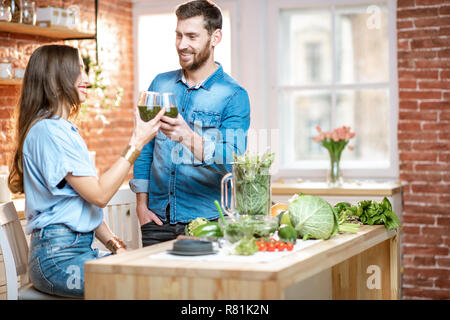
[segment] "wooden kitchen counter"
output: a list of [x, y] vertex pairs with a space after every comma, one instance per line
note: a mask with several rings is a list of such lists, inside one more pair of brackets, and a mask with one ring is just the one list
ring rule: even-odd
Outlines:
[[365, 182], [350, 182], [344, 183], [340, 188], [329, 188], [326, 182], [311, 182], [274, 182], [271, 184], [272, 190], [272, 195], [291, 195], [301, 193], [313, 195], [334, 196], [392, 196], [402, 192], [402, 185], [397, 182], [373, 183]]
[[[398, 235], [396, 230], [389, 231], [383, 226], [361, 226], [357, 234], [339, 234], [328, 240], [320, 241], [309, 246], [279, 258], [264, 262], [255, 262], [239, 263], [227, 261], [210, 261], [206, 263], [196, 256], [188, 261], [152, 259], [148, 256], [163, 252], [172, 248], [172, 241], [85, 263], [85, 299], [91, 299], [266, 299], [287, 299], [286, 292], [290, 291], [290, 298], [295, 298], [295, 290], [309, 290], [301, 287], [302, 282], [324, 271], [331, 268], [332, 299], [397, 299], [399, 284], [399, 266]], [[373, 286], [372, 277], [379, 277]], [[301, 288], [292, 290], [299, 283]], [[372, 274], [373, 267], [379, 271]]]

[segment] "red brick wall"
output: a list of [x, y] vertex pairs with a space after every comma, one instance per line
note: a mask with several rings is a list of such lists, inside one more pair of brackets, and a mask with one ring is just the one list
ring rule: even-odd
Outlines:
[[[99, 0], [98, 40], [99, 52], [99, 62], [104, 65], [104, 75], [111, 83], [112, 87], [120, 86], [125, 90], [120, 107], [113, 110], [95, 110], [80, 117], [79, 122], [80, 131], [90, 150], [96, 151], [96, 164], [100, 174], [104, 172], [117, 158], [129, 140], [133, 125], [133, 89], [134, 77], [132, 29], [132, 7], [131, 0]], [[13, 138], [10, 130], [12, 126], [11, 117], [20, 92], [20, 86], [0, 85], [0, 165], [7, 165], [13, 149]], [[14, 65], [25, 68], [30, 54], [38, 47], [45, 44], [54, 43], [51, 39], [40, 37], [0, 32], [0, 57], [9, 57], [14, 59]], [[88, 27], [87, 31], [95, 32], [94, 0], [64, 1], [60, 0], [46, 1], [36, 1], [37, 6], [49, 5], [66, 8], [72, 4], [78, 5], [81, 10], [81, 26]], [[91, 40], [56, 42], [57, 43], [65, 43], [86, 50], [95, 60], [95, 42]], [[110, 123], [103, 126], [97, 114], [103, 114]]]
[[400, 179], [406, 184], [403, 197], [404, 205], [404, 220], [402, 245], [403, 255], [403, 299], [450, 299], [450, 258], [449, 254], [450, 236], [450, 95], [450, 2], [446, 0], [399, 0], [397, 14], [399, 97], [398, 143], [400, 155]]

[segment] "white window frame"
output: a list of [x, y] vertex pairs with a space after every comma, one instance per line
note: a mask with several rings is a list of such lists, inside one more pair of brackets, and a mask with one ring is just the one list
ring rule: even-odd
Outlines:
[[[134, 61], [134, 101], [137, 101], [138, 93], [139, 72], [141, 71], [138, 65], [137, 53], [138, 43], [138, 31], [139, 17], [154, 14], [163, 14], [172, 12], [175, 16], [175, 10], [177, 6], [183, 3], [183, 1], [161, 0], [132, 0], [133, 6], [132, 12], [133, 18], [133, 45], [134, 51], [133, 55]], [[238, 31], [240, 17], [238, 7], [238, 0], [215, 0], [214, 3], [218, 5], [223, 10], [228, 10], [230, 14], [231, 42], [231, 75], [239, 81], [240, 77], [240, 65], [238, 57], [239, 53], [240, 35]], [[175, 32], [172, 40], [175, 41]]]
[[[341, 164], [344, 178], [361, 179], [398, 179], [399, 173], [399, 168], [397, 137], [398, 111], [398, 85], [397, 62], [397, 38], [396, 15], [396, 0], [283, 0], [267, 0], [267, 14], [268, 22], [266, 26], [266, 31], [268, 35], [267, 48], [268, 81], [267, 88], [268, 96], [269, 128], [273, 131], [279, 130], [278, 105], [279, 84], [278, 75], [278, 22], [280, 9], [296, 8], [315, 8], [332, 6], [332, 25], [333, 59], [336, 58], [334, 52], [336, 44], [334, 40], [335, 30], [334, 16], [335, 5], [372, 5], [378, 3], [383, 3], [388, 7], [389, 65], [389, 81], [383, 85], [389, 84], [389, 129], [390, 135], [389, 168], [377, 168], [366, 166], [367, 162], [357, 161], [347, 161]], [[290, 178], [323, 179], [327, 172], [328, 162], [305, 161], [301, 164], [304, 169], [295, 166], [289, 167], [283, 167], [279, 165], [277, 171], [274, 175], [275, 178]], [[289, 90], [304, 89], [357, 89], [362, 86], [369, 89], [381, 87], [379, 83], [367, 84], [362, 85], [354, 84], [338, 84], [327, 86], [290, 86]], [[278, 148], [289, 147], [278, 141]], [[335, 70], [333, 70], [333, 80], [335, 76]]]

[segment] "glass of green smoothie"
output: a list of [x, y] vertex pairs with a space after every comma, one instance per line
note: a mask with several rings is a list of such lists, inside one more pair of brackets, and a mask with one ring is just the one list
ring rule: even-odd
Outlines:
[[146, 122], [147, 122], [154, 118], [158, 114], [162, 107], [160, 101], [160, 94], [156, 92], [146, 91], [141, 91], [139, 94], [138, 103], [138, 107], [141, 119]]
[[165, 116], [170, 116], [168, 117], [176, 118], [178, 114], [178, 107], [177, 109], [174, 93], [161, 93], [160, 98], [161, 103], [161, 107], [165, 107], [166, 109]]

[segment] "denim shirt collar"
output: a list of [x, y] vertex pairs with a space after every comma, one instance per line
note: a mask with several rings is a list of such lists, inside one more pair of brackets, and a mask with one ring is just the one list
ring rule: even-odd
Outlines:
[[[201, 87], [209, 91], [211, 87], [219, 78], [223, 76], [223, 70], [222, 66], [219, 62], [215, 62], [218, 66], [218, 67], [214, 73], [213, 73], [206, 79], [200, 83], [192, 87], [192, 88], [197, 89]], [[191, 88], [188, 83], [184, 75], [184, 73], [182, 69], [180, 69], [177, 78], [176, 82], [180, 82], [180, 81], [185, 84], [188, 88]]]

